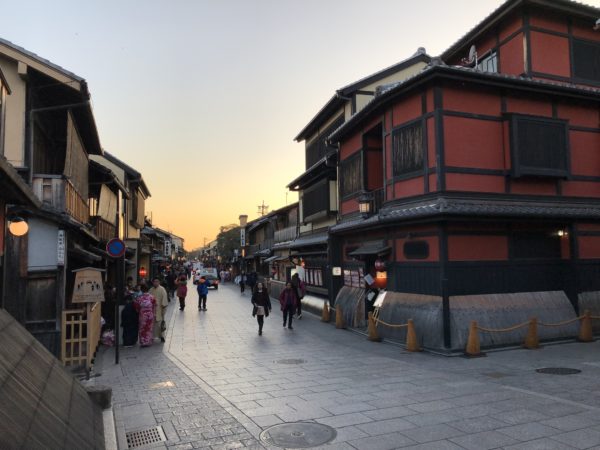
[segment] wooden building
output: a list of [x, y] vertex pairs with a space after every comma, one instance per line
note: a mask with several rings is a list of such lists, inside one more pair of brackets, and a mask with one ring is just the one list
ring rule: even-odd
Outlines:
[[337, 184], [338, 156], [335, 146], [330, 145], [327, 139], [331, 134], [373, 99], [378, 85], [401, 81], [420, 72], [431, 59], [422, 47], [409, 58], [337, 90], [331, 98], [304, 127], [295, 138], [296, 142], [305, 142], [305, 171], [287, 185], [288, 189], [299, 192], [299, 235], [290, 246], [295, 263], [304, 268], [305, 282], [308, 291], [315, 295], [327, 296], [331, 290], [335, 290], [335, 280], [331, 278], [328, 229], [338, 221], [339, 204]]
[[[534, 316], [550, 322], [572, 318], [585, 308], [600, 312], [600, 31], [593, 30], [600, 9], [565, 0], [508, 0], [419, 73], [406, 80], [379, 86], [373, 99], [328, 137], [330, 144], [338, 145], [340, 220], [331, 230], [331, 265], [343, 268], [333, 295], [352, 306], [366, 274], [376, 277], [389, 290], [382, 311], [390, 321], [401, 322], [414, 317], [423, 346], [447, 350], [463, 349], [470, 319], [491, 327], [520, 323]], [[482, 337], [485, 346], [520, 342], [520, 333]], [[573, 336], [574, 328], [541, 329], [541, 337], [549, 339]], [[375, 270], [375, 263], [385, 263], [386, 270]], [[359, 307], [354, 316], [365, 314]]]

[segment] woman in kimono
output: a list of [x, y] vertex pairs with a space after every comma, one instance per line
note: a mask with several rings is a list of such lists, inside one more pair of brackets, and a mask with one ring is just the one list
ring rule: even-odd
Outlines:
[[156, 300], [152, 295], [148, 293], [148, 286], [144, 284], [140, 286], [142, 294], [137, 297], [134, 301], [135, 309], [137, 310], [139, 319], [139, 336], [140, 346], [143, 347], [152, 345], [154, 338], [154, 326], [156, 310]]

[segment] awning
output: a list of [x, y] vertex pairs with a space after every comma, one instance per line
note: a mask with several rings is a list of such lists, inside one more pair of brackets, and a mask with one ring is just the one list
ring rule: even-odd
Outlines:
[[265, 259], [264, 262], [267, 263], [284, 260], [288, 259], [288, 258], [283, 256], [277, 255], [276, 255]]
[[85, 260], [92, 262], [97, 262], [102, 261], [102, 257], [85, 249], [77, 243], [73, 243], [73, 247], [68, 249], [69, 253], [76, 255]]
[[371, 242], [366, 242], [354, 251], [348, 253], [349, 256], [354, 256], [377, 255], [382, 255], [391, 252], [391, 247], [386, 245], [386, 241], [369, 241]]
[[11, 203], [17, 203], [29, 206], [40, 207], [42, 203], [35, 195], [31, 188], [20, 176], [14, 167], [2, 156], [0, 156], [0, 189], [2, 193], [2, 198]]
[[316, 245], [326, 245], [328, 240], [328, 232], [320, 232], [322, 233], [317, 233], [301, 236], [297, 238], [291, 243], [289, 247], [293, 249], [309, 246]]

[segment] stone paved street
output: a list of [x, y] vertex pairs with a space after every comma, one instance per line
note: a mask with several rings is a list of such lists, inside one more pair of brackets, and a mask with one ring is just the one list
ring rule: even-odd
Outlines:
[[[412, 354], [395, 345], [368, 342], [362, 335], [321, 323], [318, 317], [308, 314], [301, 320], [294, 320], [294, 331], [282, 328], [281, 316], [277, 306], [266, 322], [263, 336], [258, 336], [256, 321], [252, 318], [248, 291], [243, 297], [234, 285], [223, 285], [217, 292], [210, 290], [206, 312], [197, 311], [195, 290], [191, 290], [186, 311], [180, 312], [174, 302], [170, 303], [167, 343], [149, 348], [122, 349], [120, 367], [115, 366], [112, 351], [103, 353], [98, 364], [98, 383], [113, 386], [115, 419], [120, 448], [126, 448], [125, 432], [159, 424], [164, 427], [167, 448], [274, 448], [260, 442], [259, 435], [262, 430], [278, 423], [304, 421], [326, 424], [336, 429], [337, 436], [326, 449], [402, 449], [573, 449], [600, 448], [600, 343], [548, 345], [538, 351], [516, 350], [489, 353], [486, 358], [445, 357], [424, 353]], [[580, 374], [564, 376], [536, 373], [539, 367], [566, 367], [580, 369]]]

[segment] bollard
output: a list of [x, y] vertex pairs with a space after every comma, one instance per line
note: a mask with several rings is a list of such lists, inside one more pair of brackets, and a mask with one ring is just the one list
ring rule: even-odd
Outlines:
[[321, 321], [323, 322], [327, 322], [327, 324], [330, 320], [330, 318], [329, 305], [327, 301], [325, 301], [324, 304]]
[[523, 346], [528, 349], [535, 349], [539, 348], [539, 340], [537, 332], [537, 318], [531, 318], [529, 322], [528, 330], [526, 338]]
[[378, 334], [377, 327], [376, 323], [373, 317], [373, 313], [372, 312], [368, 312], [368, 335], [367, 339], [370, 341], [377, 342], [381, 342], [382, 340], [379, 336]]
[[410, 352], [417, 352], [422, 351], [418, 344], [417, 337], [414, 325], [413, 319], [408, 319], [408, 323], [406, 339], [406, 350]]
[[589, 310], [585, 310], [582, 319], [581, 318], [580, 333], [578, 339], [581, 342], [592, 342], [593, 340], [592, 324], [591, 319], [591, 314]]
[[465, 351], [466, 356], [473, 357], [482, 356], [480, 349], [480, 344], [479, 333], [476, 321], [471, 321], [469, 329], [469, 332], [467, 344]]
[[340, 305], [336, 305], [336, 328], [339, 329], [344, 329], [346, 328], [343, 317], [342, 309]]

